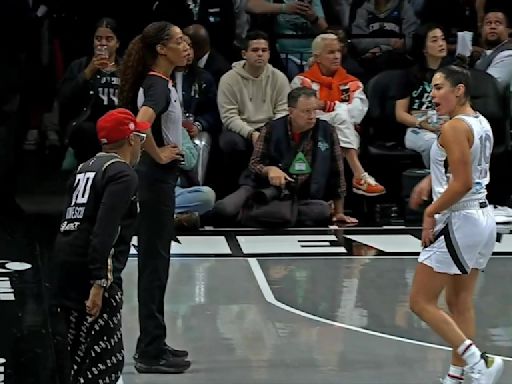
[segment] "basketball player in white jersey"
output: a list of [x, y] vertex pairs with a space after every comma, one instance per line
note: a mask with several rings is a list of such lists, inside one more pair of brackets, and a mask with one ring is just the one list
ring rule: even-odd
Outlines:
[[[493, 143], [493, 135], [488, 121], [471, 107], [469, 98], [470, 92], [470, 75], [467, 70], [452, 65], [438, 70], [432, 80], [432, 96], [438, 115], [450, 115], [450, 120], [442, 126], [438, 140], [432, 145], [430, 164], [431, 175], [422, 180], [415, 188], [411, 196], [411, 206], [416, 209], [432, 192], [433, 202], [425, 209], [422, 230], [422, 248], [410, 295], [410, 309], [453, 348], [452, 361], [449, 372], [441, 382], [447, 384], [463, 384], [465, 372], [471, 377], [473, 384], [495, 384], [503, 372], [502, 358], [489, 356], [481, 352], [471, 340], [475, 335], [475, 317], [473, 303], [473, 295], [479, 271], [484, 269], [492, 253], [496, 238], [496, 225], [493, 213], [486, 200], [486, 186], [489, 181], [489, 166]], [[449, 314], [438, 307], [438, 299], [444, 289]]]

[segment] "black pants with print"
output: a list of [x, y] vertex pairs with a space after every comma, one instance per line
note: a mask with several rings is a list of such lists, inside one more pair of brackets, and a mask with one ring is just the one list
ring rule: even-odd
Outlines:
[[123, 303], [122, 292], [116, 285], [112, 284], [104, 293], [101, 312], [95, 320], [91, 321], [85, 311], [85, 302], [83, 311], [69, 308], [61, 308], [61, 317], [66, 325], [67, 334], [68, 360], [66, 369], [70, 384], [116, 384], [120, 377], [124, 366], [124, 351], [121, 324], [121, 312]]

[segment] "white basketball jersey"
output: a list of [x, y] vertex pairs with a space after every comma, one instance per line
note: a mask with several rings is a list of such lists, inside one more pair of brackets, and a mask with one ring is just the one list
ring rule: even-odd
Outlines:
[[[489, 123], [486, 118], [476, 112], [474, 115], [458, 115], [453, 118], [462, 120], [472, 129], [474, 138], [471, 150], [472, 178], [472, 189], [458, 202], [463, 202], [471, 200], [485, 200], [487, 192], [486, 187], [490, 179], [489, 167], [490, 169], [490, 160], [493, 147], [493, 134]], [[432, 181], [432, 191], [433, 199], [437, 200], [442, 193], [446, 190], [451, 176], [448, 167], [446, 152], [436, 140], [431, 149], [430, 166]]]

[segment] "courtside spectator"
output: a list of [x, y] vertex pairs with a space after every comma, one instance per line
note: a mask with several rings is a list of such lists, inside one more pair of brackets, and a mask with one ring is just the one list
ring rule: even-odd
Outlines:
[[419, 23], [411, 6], [406, 0], [372, 0], [366, 2], [357, 10], [356, 17], [351, 29], [354, 35], [352, 42], [362, 56], [369, 71], [375, 73], [382, 70], [406, 66], [405, 54], [411, 47], [413, 34]]
[[304, 70], [311, 55], [311, 46], [312, 40], [315, 34], [320, 33], [326, 30], [328, 26], [324, 15], [324, 11], [320, 0], [301, 1], [293, 0], [248, 0], [247, 6], [250, 11], [256, 14], [276, 14], [276, 18], [273, 31], [277, 36], [277, 48], [283, 57], [285, 62], [285, 68], [288, 76], [291, 79]]
[[79, 164], [89, 159], [102, 149], [96, 133], [96, 120], [110, 110], [115, 109], [118, 104], [119, 81], [118, 68], [120, 64], [120, 59], [117, 53], [120, 42], [118, 38], [118, 25], [113, 19], [103, 18], [97, 24], [91, 47], [91, 55], [73, 61], [67, 70], [62, 81], [58, 98], [59, 106], [59, 122], [61, 127], [67, 134], [69, 145], [74, 152], [74, 156]]
[[224, 126], [224, 131], [219, 138], [220, 145], [225, 157], [225, 173], [227, 178], [225, 187], [233, 191], [238, 184], [238, 178], [243, 170], [247, 167], [254, 145], [260, 133], [260, 129], [271, 120], [284, 116], [287, 112], [287, 95], [290, 89], [289, 82], [284, 74], [270, 65], [268, 61], [270, 56], [268, 38], [264, 32], [253, 31], [247, 34], [242, 53], [244, 60], [234, 63], [233, 68], [221, 78], [218, 91], [218, 103], [221, 119]]
[[369, 196], [375, 196], [385, 193], [385, 189], [371, 176], [366, 172], [360, 162], [358, 151], [360, 144], [360, 138], [355, 126], [360, 123], [368, 109], [368, 101], [364, 92], [362, 83], [356, 78], [347, 73], [341, 65], [341, 45], [337, 36], [333, 34], [323, 34], [316, 37], [312, 44], [313, 58], [314, 63], [309, 70], [296, 77], [292, 82], [292, 88], [304, 86], [314, 89], [318, 94], [317, 116], [329, 122], [336, 130], [343, 153], [349, 164], [354, 176], [352, 183], [353, 191], [357, 193]]
[[207, 30], [202, 26], [198, 24], [194, 24], [184, 28], [184, 33], [190, 38], [194, 54], [195, 60], [197, 63], [198, 67], [203, 69], [210, 73], [214, 78], [217, 86], [220, 80], [220, 79], [231, 67], [224, 57], [211, 47], [210, 42], [210, 38]]
[[426, 167], [430, 167], [430, 151], [432, 144], [436, 141], [441, 124], [441, 119], [437, 117], [431, 95], [432, 89], [431, 81], [434, 74], [446, 61], [447, 51], [447, 45], [443, 31], [436, 24], [428, 24], [419, 28], [413, 39], [413, 52], [417, 65], [406, 72], [407, 79], [406, 84], [395, 105], [396, 120], [408, 127], [405, 137], [405, 144], [406, 148], [419, 152]]
[[344, 200], [346, 185], [344, 176], [342, 155], [336, 133], [327, 122], [317, 117], [316, 112], [318, 101], [315, 91], [305, 86], [291, 90], [288, 97], [289, 114], [266, 124], [257, 140], [255, 149], [251, 158], [248, 172], [242, 177], [240, 189], [216, 204], [215, 210], [217, 214], [227, 217], [234, 217], [245, 225], [261, 227], [290, 226], [320, 226], [335, 222], [354, 224], [358, 221], [344, 214]]
[[510, 85], [512, 78], [512, 42], [508, 37], [508, 20], [504, 13], [500, 11], [491, 11], [486, 14], [483, 21], [482, 34], [483, 43], [485, 50], [480, 58], [475, 65], [476, 69], [484, 70], [496, 78], [503, 89]]

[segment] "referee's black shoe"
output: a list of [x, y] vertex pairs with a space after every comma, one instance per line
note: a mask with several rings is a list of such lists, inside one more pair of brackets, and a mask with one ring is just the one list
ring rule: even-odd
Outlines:
[[165, 347], [167, 351], [172, 357], [179, 358], [187, 358], [189, 355], [188, 351], [184, 350], [175, 349], [166, 344]]
[[173, 357], [170, 353], [166, 353], [158, 359], [150, 359], [138, 358], [135, 362], [135, 368], [138, 373], [150, 373], [173, 374], [177, 374], [182, 373], [189, 369], [191, 365], [191, 362], [182, 358]]
[[[184, 350], [175, 349], [166, 344], [165, 345], [165, 351], [169, 353], [172, 357], [186, 359], [189, 355], [188, 351]], [[136, 352], [133, 356], [134, 361], [138, 361], [138, 353]]]

